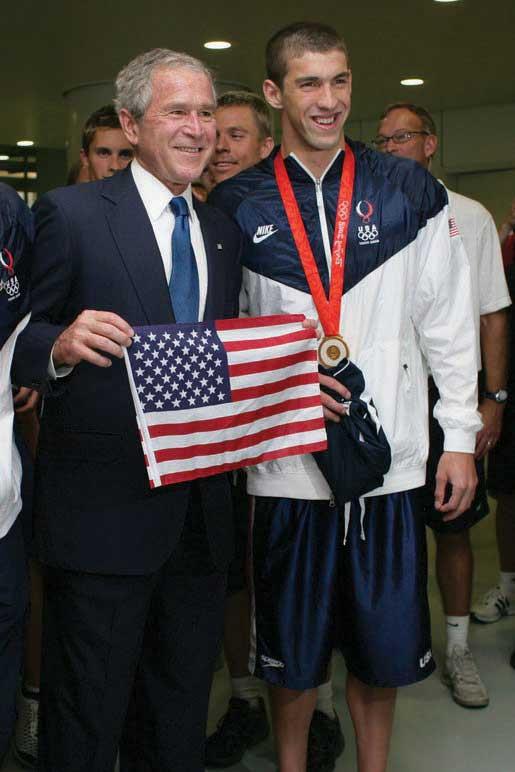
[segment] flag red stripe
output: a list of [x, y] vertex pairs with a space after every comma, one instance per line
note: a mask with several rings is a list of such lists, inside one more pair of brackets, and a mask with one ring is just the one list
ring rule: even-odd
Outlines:
[[241, 401], [249, 399], [253, 399], [270, 394], [282, 391], [284, 389], [291, 388], [295, 386], [319, 383], [318, 371], [314, 373], [307, 373], [291, 376], [282, 380], [263, 384], [252, 387], [246, 387], [232, 390], [232, 402]]
[[314, 337], [312, 329], [301, 329], [295, 332], [261, 339], [250, 339], [230, 341], [224, 340], [223, 345], [227, 352], [266, 348], [270, 348], [274, 346], [296, 341], [310, 339]]
[[256, 456], [203, 469], [190, 470], [185, 472], [171, 473], [164, 474], [160, 478], [160, 484], [165, 485], [206, 477], [230, 471], [239, 468], [254, 465], [254, 464], [294, 455], [309, 453], [325, 450], [327, 446], [326, 440], [301, 445], [297, 445], [291, 448], [283, 448], [272, 451], [261, 453]]
[[267, 359], [236, 364], [229, 364], [229, 376], [237, 376], [269, 371], [286, 367], [306, 361], [312, 361], [317, 358], [316, 351], [312, 350], [305, 350], [293, 354]]
[[258, 420], [290, 411], [314, 407], [320, 404], [320, 395], [294, 398], [276, 404], [263, 406], [259, 408], [236, 415], [230, 415], [223, 417], [202, 420], [181, 422], [180, 424], [166, 423], [147, 426], [151, 438], [175, 435], [184, 435], [202, 431], [220, 431], [247, 424]]
[[196, 456], [207, 456], [239, 450], [248, 446], [250, 447], [264, 441], [292, 434], [306, 432], [324, 428], [324, 419], [320, 417], [306, 421], [298, 421], [283, 425], [271, 427], [245, 436], [213, 443], [192, 445], [185, 447], [155, 450], [155, 458], [157, 463], [192, 458]]
[[244, 317], [236, 319], [218, 320], [214, 323], [217, 331], [222, 331], [234, 329], [243, 329], [270, 326], [300, 322], [304, 321], [306, 317], [302, 314], [294, 315], [274, 315], [259, 317]]

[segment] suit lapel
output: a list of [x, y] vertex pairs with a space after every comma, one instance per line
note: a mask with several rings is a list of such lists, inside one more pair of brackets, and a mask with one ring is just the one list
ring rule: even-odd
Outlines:
[[130, 277], [148, 323], [157, 324], [172, 323], [174, 320], [163, 263], [150, 221], [136, 187], [129, 167], [105, 182], [101, 194], [111, 203], [107, 209], [107, 220], [122, 260]]

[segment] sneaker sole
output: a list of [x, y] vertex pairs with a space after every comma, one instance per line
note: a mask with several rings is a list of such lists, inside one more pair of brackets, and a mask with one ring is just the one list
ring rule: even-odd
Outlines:
[[500, 613], [496, 618], [482, 616], [472, 611], [470, 614], [472, 621], [482, 624], [489, 624], [497, 622], [506, 617], [515, 615], [515, 609], [504, 613]]
[[455, 703], [463, 707], [471, 709], [480, 709], [488, 707], [489, 703], [489, 698], [487, 698], [486, 702], [472, 703], [460, 700], [460, 699], [452, 690], [452, 682], [447, 674], [443, 673], [441, 676], [441, 682], [451, 691], [451, 696]]

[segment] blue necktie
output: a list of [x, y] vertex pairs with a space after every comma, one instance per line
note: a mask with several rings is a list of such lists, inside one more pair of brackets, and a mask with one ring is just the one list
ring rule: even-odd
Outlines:
[[197, 266], [190, 238], [190, 234], [187, 202], [183, 196], [173, 197], [170, 203], [170, 207], [175, 217], [175, 222], [172, 237], [172, 270], [169, 285], [169, 291], [176, 322], [197, 322], [199, 309], [199, 283]]

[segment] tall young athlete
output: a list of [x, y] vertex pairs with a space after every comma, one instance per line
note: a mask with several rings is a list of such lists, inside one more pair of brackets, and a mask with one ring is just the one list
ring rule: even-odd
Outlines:
[[[447, 192], [425, 170], [411, 162], [393, 159], [343, 138], [343, 127], [350, 110], [351, 74], [345, 43], [331, 27], [302, 22], [278, 31], [267, 44], [267, 77], [263, 88], [267, 102], [281, 113], [282, 143], [269, 159], [217, 187], [212, 202], [232, 213], [244, 233], [244, 306], [250, 315], [298, 311], [319, 318], [325, 337], [342, 336], [350, 351], [350, 358], [361, 369], [392, 449], [392, 465], [381, 488], [338, 511], [327, 483], [310, 454], [261, 465], [248, 471], [248, 490], [255, 498], [252, 547], [254, 602], [254, 672], [271, 684], [273, 715], [281, 772], [304, 772], [306, 765], [307, 734], [318, 685], [325, 679], [332, 646], [341, 646], [348, 666], [347, 698], [356, 733], [360, 772], [381, 772], [386, 768], [397, 687], [423, 679], [433, 671], [426, 586], [426, 548], [424, 523], [417, 507], [416, 489], [424, 484], [427, 449], [427, 360], [441, 394], [434, 412], [445, 434], [445, 448], [439, 464], [435, 504], [450, 519], [470, 506], [476, 483], [473, 453], [480, 420], [477, 412], [475, 340], [469, 267], [459, 236], [450, 231]], [[285, 201], [290, 183], [300, 217], [291, 216], [295, 207]], [[340, 522], [349, 521], [345, 548]]]

